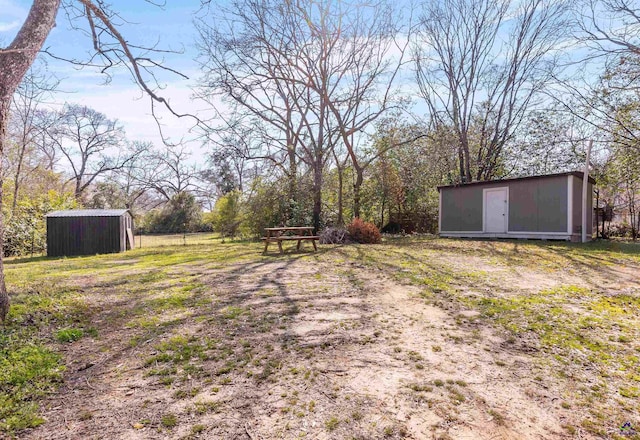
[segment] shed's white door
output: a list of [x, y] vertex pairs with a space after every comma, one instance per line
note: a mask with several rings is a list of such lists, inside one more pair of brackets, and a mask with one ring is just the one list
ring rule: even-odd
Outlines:
[[484, 231], [490, 233], [503, 233], [507, 232], [507, 221], [508, 193], [507, 188], [497, 188], [493, 189], [484, 189], [484, 213], [485, 217], [484, 226]]

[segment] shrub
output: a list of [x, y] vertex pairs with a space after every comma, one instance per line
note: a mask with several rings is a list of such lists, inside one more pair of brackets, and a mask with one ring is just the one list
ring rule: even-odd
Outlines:
[[632, 236], [632, 228], [629, 224], [625, 223], [615, 223], [610, 225], [607, 232], [609, 237], [616, 237], [627, 238]]
[[194, 232], [197, 230], [201, 222], [201, 208], [193, 195], [187, 192], [181, 192], [174, 195], [164, 206], [161, 211], [150, 211], [139, 225], [138, 230], [151, 233], [171, 233]]
[[319, 240], [321, 244], [344, 244], [349, 242], [349, 232], [345, 228], [337, 227], [329, 227], [321, 231], [319, 235], [320, 239]]
[[355, 218], [347, 228], [351, 239], [359, 243], [371, 244], [380, 243], [381, 239], [381, 235], [379, 230], [373, 223], [365, 222], [358, 218]]
[[218, 198], [212, 213], [212, 224], [214, 231], [220, 232], [223, 237], [234, 237], [238, 234], [240, 226], [242, 222], [241, 207], [241, 194], [239, 190], [234, 190]]
[[61, 193], [51, 190], [35, 197], [26, 197], [18, 201], [15, 211], [11, 213], [6, 205], [4, 211], [5, 218], [4, 243], [4, 252], [6, 256], [26, 255], [31, 252], [40, 253], [46, 249], [46, 227], [45, 214], [51, 211], [76, 208], [77, 204], [71, 193]]

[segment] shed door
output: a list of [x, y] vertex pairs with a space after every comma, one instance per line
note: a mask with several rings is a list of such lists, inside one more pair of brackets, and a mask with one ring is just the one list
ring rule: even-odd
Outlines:
[[507, 233], [508, 196], [508, 192], [507, 188], [484, 189], [484, 231], [488, 233]]

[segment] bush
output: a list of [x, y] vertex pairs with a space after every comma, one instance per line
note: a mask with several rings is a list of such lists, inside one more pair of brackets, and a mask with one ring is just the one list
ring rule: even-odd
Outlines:
[[37, 253], [45, 252], [46, 246], [46, 224], [45, 215], [51, 211], [77, 208], [77, 204], [72, 193], [61, 193], [51, 190], [44, 194], [35, 197], [22, 199], [18, 202], [15, 212], [10, 213], [7, 206], [5, 207], [4, 252], [5, 256], [12, 256], [27, 255], [32, 252]]
[[148, 213], [137, 229], [146, 233], [173, 233], [196, 232], [200, 226], [202, 217], [201, 208], [196, 201], [192, 194], [185, 192], [180, 192], [173, 196], [164, 206], [160, 211], [155, 210]]
[[242, 222], [241, 207], [241, 194], [239, 190], [234, 190], [218, 198], [211, 217], [212, 221], [213, 230], [220, 233], [224, 237], [234, 237], [238, 234], [240, 226]]
[[632, 228], [629, 224], [625, 223], [615, 223], [609, 225], [607, 232], [609, 237], [613, 237], [628, 238], [632, 236]]
[[402, 226], [399, 222], [391, 221], [386, 225], [382, 228], [381, 232], [387, 234], [399, 234], [404, 231], [403, 230]]
[[349, 236], [349, 232], [345, 228], [335, 227], [329, 227], [321, 231], [319, 235], [320, 239], [319, 240], [321, 244], [344, 244], [350, 242]]
[[381, 234], [378, 228], [373, 223], [365, 222], [358, 218], [355, 218], [347, 228], [351, 239], [359, 243], [370, 244], [380, 243], [381, 239]]

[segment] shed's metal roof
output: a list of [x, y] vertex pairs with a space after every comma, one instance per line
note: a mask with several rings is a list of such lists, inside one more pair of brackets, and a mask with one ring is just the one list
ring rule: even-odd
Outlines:
[[71, 210], [53, 211], [46, 214], [46, 217], [119, 217], [123, 215], [128, 212], [128, 209], [89, 209], [83, 210], [77, 209], [79, 210]]
[[[554, 174], [538, 175], [510, 178], [507, 178], [498, 180], [478, 181], [474, 181], [466, 183], [461, 183], [449, 185], [443, 185], [437, 186], [437, 190], [439, 191], [444, 188], [466, 187], [467, 186], [485, 184], [495, 184], [505, 182], [517, 181], [535, 179], [542, 179], [552, 177], [567, 176], [572, 175], [581, 179], [584, 177], [584, 173], [580, 171], [573, 171], [569, 172], [557, 173]], [[588, 179], [591, 184], [596, 184], [596, 180], [590, 174]]]

